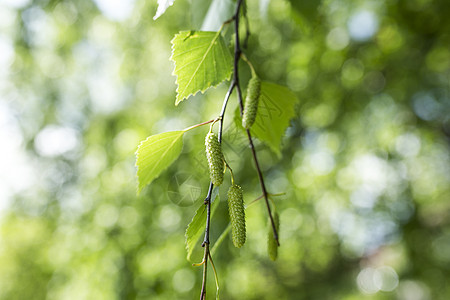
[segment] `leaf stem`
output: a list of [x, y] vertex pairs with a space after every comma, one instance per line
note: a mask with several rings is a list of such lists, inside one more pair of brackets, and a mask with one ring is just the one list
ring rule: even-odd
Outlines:
[[247, 56], [243, 53], [242, 52], [241, 57], [246, 63], [247, 63], [251, 70], [252, 76], [257, 76], [257, 75], [252, 63], [248, 60]]
[[231, 18], [223, 22], [221, 26], [218, 31], [219, 33], [222, 32], [222, 31], [225, 26], [226, 25], [227, 25], [235, 20], [235, 16], [232, 16]]
[[219, 291], [220, 289], [218, 276], [213, 260], [210, 252], [208, 253], [211, 264], [213, 269], [216, 285], [216, 299], [219, 299]]
[[212, 119], [214, 120], [211, 120], [201, 123], [191, 126], [182, 130], [185, 132], [186, 132], [198, 127], [214, 122], [216, 120]]
[[229, 164], [225, 161], [223, 162], [225, 162], [225, 166], [229, 169], [231, 176], [232, 185], [234, 185], [234, 175], [232, 169]]

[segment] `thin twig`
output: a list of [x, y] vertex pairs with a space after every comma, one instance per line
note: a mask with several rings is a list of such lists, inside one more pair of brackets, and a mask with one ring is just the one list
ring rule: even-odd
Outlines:
[[210, 245], [209, 239], [210, 227], [211, 205], [211, 197], [213, 188], [213, 184], [214, 183], [210, 182], [208, 193], [204, 201], [205, 206], [206, 204], [207, 212], [206, 220], [205, 235], [204, 240], [201, 246], [205, 248], [204, 252], [203, 263], [203, 271], [202, 286], [200, 298], [202, 300], [206, 299], [206, 293], [207, 271], [207, 266], [209, 255], [209, 243]]
[[[210, 230], [211, 208], [211, 199], [213, 187], [213, 183], [211, 181], [210, 183], [207, 196], [204, 201], [207, 208], [207, 212], [205, 232], [205, 236], [202, 245], [205, 248], [204, 253], [203, 262], [204, 260], [203, 271], [203, 276], [201, 293], [200, 298], [202, 300], [206, 299], [206, 293], [207, 271], [207, 266], [208, 258], [211, 257], [209, 248], [210, 242]], [[219, 122], [218, 139], [220, 144], [222, 142], [222, 138], [224, 117], [229, 99], [235, 86], [234, 80], [233, 79], [227, 92], [223, 103], [221, 112], [218, 118]]]
[[[234, 80], [236, 83], [236, 89], [237, 91], [241, 117], [243, 113], [243, 105], [242, 94], [239, 81], [238, 70], [238, 66], [240, 57], [242, 52], [240, 47], [239, 28], [239, 10], [242, 0], [239, 0], [237, 6], [235, 17], [236, 15], [235, 24], [235, 43], [234, 76]], [[251, 134], [249, 129], [246, 130], [249, 142], [250, 147], [252, 151], [253, 158], [263, 194], [267, 208], [269, 217], [271, 222], [274, 238], [277, 242], [278, 246], [280, 245], [277, 230], [272, 214], [263, 176], [258, 160], [255, 149]]]
[[[236, 89], [237, 93], [241, 116], [243, 112], [243, 104], [241, 88], [239, 81], [238, 65], [242, 54], [239, 37], [239, 22], [240, 12], [243, 0], [238, 0], [237, 3], [234, 15], [231, 19], [226, 21], [223, 25], [227, 24], [234, 20], [235, 30], [234, 68], [233, 77], [223, 103], [222, 109], [219, 118], [219, 124], [218, 139], [221, 144], [222, 138], [224, 117], [228, 101], [234, 89]], [[202, 288], [200, 298], [202, 300], [206, 299], [207, 264], [208, 262], [208, 257], [212, 262], [212, 259], [209, 248], [210, 242], [209, 238], [210, 234], [211, 204], [211, 198], [213, 187], [212, 181], [209, 186], [208, 194], [204, 202], [207, 207], [207, 214], [205, 232], [205, 237], [202, 246], [205, 248], [203, 262], [203, 275]], [[268, 195], [265, 185], [262, 173], [258, 160], [250, 131], [246, 130], [258, 176], [272, 226], [274, 237], [278, 244], [280, 245], [276, 226], [272, 214], [269, 202]], [[249, 35], [248, 25], [247, 28], [246, 41]]]
[[252, 139], [251, 134], [249, 129], [246, 129], [249, 141], [250, 147], [251, 148], [255, 164], [261, 187], [265, 201], [267, 207], [268, 213], [271, 223], [274, 236], [274, 238], [277, 242], [278, 246], [280, 246], [277, 229], [272, 215], [271, 208], [269, 203], [268, 194], [266, 189], [264, 180], [259, 163], [257, 157], [255, 148]]
[[219, 125], [218, 138], [220, 144], [222, 141], [223, 126], [224, 118], [225, 113], [227, 105], [234, 88], [235, 88], [236, 84], [236, 83], [233, 79], [230, 84], [230, 86], [225, 96], [225, 97], [220, 115], [219, 117], [220, 121]]

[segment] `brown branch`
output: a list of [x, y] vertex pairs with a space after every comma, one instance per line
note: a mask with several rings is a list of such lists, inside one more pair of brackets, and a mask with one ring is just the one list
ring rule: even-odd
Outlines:
[[[233, 17], [224, 23], [229, 23], [234, 20], [235, 30], [234, 68], [233, 77], [223, 103], [222, 109], [219, 118], [219, 126], [218, 137], [220, 144], [222, 141], [223, 125], [226, 108], [230, 97], [236, 87], [241, 116], [243, 112], [243, 107], [242, 94], [239, 81], [238, 66], [242, 51], [240, 47], [239, 32], [239, 22], [240, 12], [243, 0], [238, 0], [237, 3], [235, 12]], [[209, 248], [210, 244], [211, 203], [212, 198], [213, 183], [210, 182], [207, 196], [204, 201], [207, 209], [207, 214], [205, 230], [205, 236], [202, 245], [205, 249], [202, 263], [203, 265], [203, 276], [200, 300], [206, 300], [206, 294], [207, 272], [208, 258], [212, 259]], [[277, 231], [270, 207], [267, 190], [266, 189], [262, 172], [258, 160], [250, 131], [246, 130], [249, 142], [261, 187], [271, 222], [275, 240], [280, 245]], [[249, 32], [247, 24], [247, 30], [246, 39], [248, 39]]]
[[268, 194], [266, 189], [264, 180], [262, 172], [260, 167], [259, 164], [256, 153], [251, 134], [249, 129], [246, 130], [249, 141], [249, 142], [256, 168], [261, 187], [265, 201], [272, 227], [273, 235], [274, 233], [274, 238], [279, 246], [280, 246], [278, 234], [274, 219], [273, 218], [268, 198]]
[[[246, 130], [249, 142], [250, 147], [252, 151], [253, 158], [260, 183], [267, 209], [269, 217], [271, 222], [274, 238], [277, 242], [278, 246], [280, 246], [278, 234], [277, 230], [272, 214], [263, 176], [258, 160], [252, 137], [251, 133], [249, 129]], [[243, 104], [242, 94], [239, 81], [238, 68], [239, 61], [242, 53], [240, 46], [239, 29], [239, 7], [242, 1], [239, 1], [237, 9], [235, 14], [236, 18], [235, 21], [235, 42], [234, 75], [234, 80], [236, 84], [241, 117], [242, 117], [244, 107]]]
[[[206, 249], [204, 250], [203, 265], [203, 273], [202, 286], [201, 291], [200, 300], [206, 299], [206, 292], [207, 272], [207, 268], [208, 260], [211, 256], [209, 248], [210, 242], [210, 234], [211, 212], [211, 207], [213, 184], [214, 183], [210, 182], [207, 195], [204, 201], [205, 206], [206, 204], [207, 213], [204, 239], [202, 245]], [[219, 116], [219, 123], [218, 138], [220, 144], [222, 141], [223, 127], [224, 117], [227, 105], [231, 95], [236, 85], [235, 84], [233, 79], [228, 90], [225, 97], [220, 115]]]

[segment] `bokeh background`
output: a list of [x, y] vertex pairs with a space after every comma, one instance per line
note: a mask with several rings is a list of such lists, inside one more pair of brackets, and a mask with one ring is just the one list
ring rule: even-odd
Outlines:
[[[262, 201], [248, 208], [248, 241], [243, 249], [235, 249], [228, 237], [214, 255], [221, 286], [221, 299], [388, 299], [411, 300], [450, 299], [450, 3], [446, 0], [326, 0], [320, 1], [248, 0], [248, 10], [251, 34], [246, 52], [263, 79], [290, 87], [298, 97], [297, 115], [283, 140], [282, 157], [278, 157], [259, 142], [257, 149], [270, 192], [287, 194], [274, 198], [281, 217], [281, 246], [277, 262], [271, 262], [266, 254], [267, 216]], [[200, 295], [201, 269], [185, 259], [184, 230], [205, 196], [208, 180], [202, 143], [208, 127], [187, 133], [181, 158], [137, 197], [134, 152], [139, 142], [152, 134], [185, 127], [217, 117], [227, 86], [223, 85], [174, 106], [176, 85], [170, 54], [170, 40], [179, 30], [212, 29], [229, 15], [234, 1], [178, 0], [155, 22], [156, 0], [0, 0], [0, 299], [195, 299]], [[227, 115], [224, 150], [249, 203], [261, 195], [245, 137], [231, 122], [237, 98], [233, 95]], [[224, 191], [212, 227], [212, 241], [218, 238], [228, 221]], [[214, 278], [209, 276], [209, 298], [214, 299]], [[242, 79], [244, 87], [250, 71], [242, 64]]]

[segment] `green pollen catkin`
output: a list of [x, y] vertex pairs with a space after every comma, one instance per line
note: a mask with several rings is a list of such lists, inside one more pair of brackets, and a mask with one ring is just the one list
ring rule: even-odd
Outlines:
[[247, 90], [247, 94], [244, 108], [242, 120], [242, 124], [245, 129], [250, 129], [254, 122], [255, 122], [257, 111], [260, 96], [261, 84], [259, 77], [253, 76], [250, 80], [248, 84]]
[[[278, 253], [278, 246], [277, 242], [274, 237], [273, 229], [269, 217], [268, 243], [268, 252], [270, 259], [274, 261], [277, 259]], [[278, 236], [279, 234], [279, 229], [280, 225], [279, 216], [277, 212], [275, 212], [273, 217], [274, 219], [275, 226], [277, 230]]]
[[211, 132], [207, 134], [205, 139], [206, 153], [207, 158], [209, 167], [211, 181], [215, 186], [219, 186], [222, 184], [224, 176], [224, 160], [222, 151], [221, 146], [215, 133]]
[[228, 202], [230, 219], [231, 223], [233, 244], [238, 248], [242, 247], [246, 240], [245, 212], [244, 210], [243, 193], [241, 187], [237, 185], [232, 185], [228, 191]]

